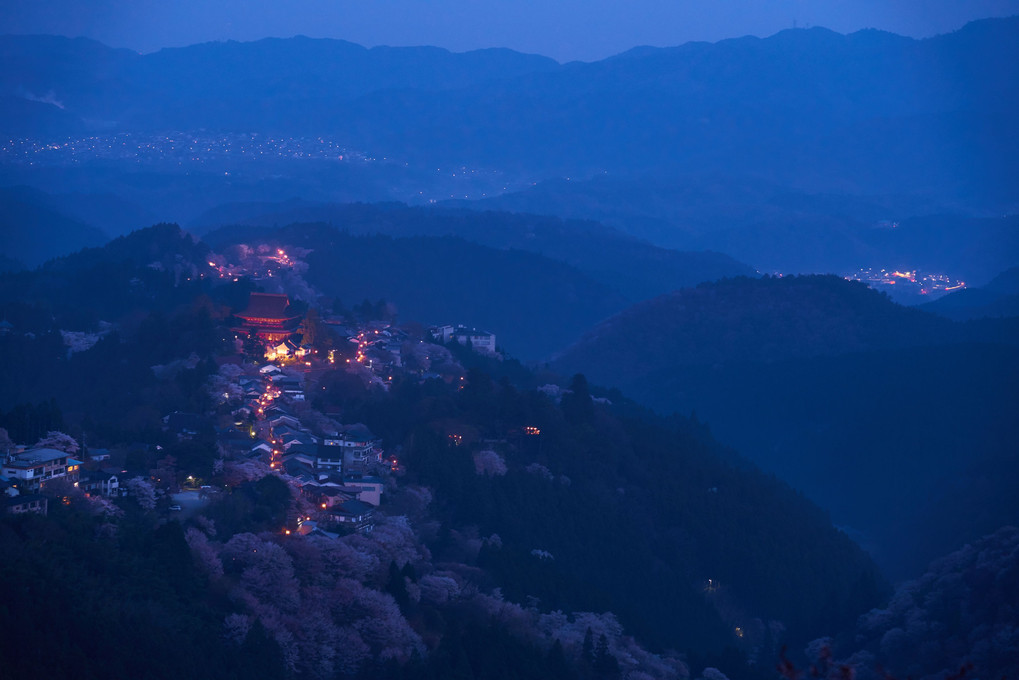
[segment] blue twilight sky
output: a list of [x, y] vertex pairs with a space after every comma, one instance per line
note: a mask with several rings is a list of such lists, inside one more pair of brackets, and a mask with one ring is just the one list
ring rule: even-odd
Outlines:
[[94, 38], [112, 46], [131, 48], [143, 52], [213, 40], [247, 40], [298, 35], [339, 38], [365, 45], [435, 45], [457, 51], [488, 47], [503, 47], [550, 56], [561, 61], [601, 59], [638, 45], [670, 46], [693, 40], [714, 41], [751, 34], [763, 37], [793, 26], [823, 26], [844, 33], [868, 27], [918, 37], [953, 31], [972, 19], [1019, 14], [1019, 0], [3, 0], [0, 9], [0, 33], [47, 33]]

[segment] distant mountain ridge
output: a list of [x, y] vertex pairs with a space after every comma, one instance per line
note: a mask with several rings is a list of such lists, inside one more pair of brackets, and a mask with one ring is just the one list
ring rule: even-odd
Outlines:
[[[557, 67], [555, 60], [505, 49], [480, 50], [459, 54], [432, 47], [395, 48], [379, 47], [369, 49], [343, 40], [299, 38], [268, 38], [252, 42], [210, 42], [143, 55], [127, 50], [110, 48], [94, 40], [53, 36], [0, 36], [0, 58], [19, 67], [0, 77], [0, 93], [45, 103], [77, 116], [83, 122], [115, 123], [119, 129], [189, 129], [196, 126], [247, 131], [249, 124], [260, 129], [285, 126], [287, 108], [293, 125], [296, 103], [348, 100], [373, 92], [399, 89], [444, 90], [465, 87], [489, 79], [503, 78]], [[250, 112], [257, 117], [243, 118], [244, 110], [235, 107], [241, 103], [262, 103]], [[267, 111], [279, 106], [280, 120], [265, 116]]]
[[[945, 343], [954, 337], [953, 324], [935, 316], [900, 306], [859, 282], [849, 282], [834, 276], [801, 276], [755, 279], [729, 279], [682, 290], [638, 304], [593, 329], [565, 353], [560, 361], [568, 371], [602, 365], [592, 374], [597, 378], [639, 371], [638, 365], [709, 365], [721, 362], [778, 361], [796, 357], [813, 357], [925, 344], [931, 336], [941, 337]], [[639, 336], [642, 351], [635, 353], [626, 351]], [[608, 356], [621, 357], [606, 365], [599, 359]]]
[[525, 189], [475, 201], [448, 201], [449, 205], [478, 210], [499, 210], [558, 215], [564, 218], [596, 220], [667, 248], [722, 251], [765, 272], [848, 274], [867, 267], [942, 273], [978, 286], [991, 275], [1019, 261], [1019, 220], [1013, 215], [976, 218], [960, 214], [957, 208], [932, 196], [888, 195], [851, 195], [794, 190], [762, 178], [706, 176], [673, 178], [601, 175], [587, 180], [549, 180]]
[[1019, 267], [1012, 267], [999, 275], [982, 287], [960, 290], [940, 299], [922, 306], [924, 310], [958, 321], [977, 319], [988, 317], [1019, 317]]
[[189, 226], [199, 233], [214, 225], [272, 226], [299, 223], [327, 223], [352, 234], [399, 237], [426, 236], [432, 237], [453, 236], [491, 248], [527, 251], [569, 264], [618, 292], [633, 302], [705, 281], [740, 275], [755, 275], [750, 267], [721, 253], [681, 251], [658, 247], [596, 222], [502, 212], [433, 207], [412, 207], [400, 204], [323, 204], [296, 200], [279, 203], [256, 203], [222, 206], [199, 217]]
[[200, 45], [141, 56], [80, 41], [9, 36], [0, 40], [0, 53], [7, 63], [31, 66], [11, 69], [0, 80], [0, 96], [53, 100], [64, 113], [120, 130], [206, 129], [337, 135], [356, 147], [414, 162], [457, 162], [527, 170], [544, 175], [593, 171], [758, 174], [813, 190], [886, 191], [940, 191], [984, 203], [1016, 200], [1008, 169], [1017, 149], [1013, 112], [1019, 98], [1019, 18], [976, 21], [951, 34], [918, 41], [867, 30], [845, 36], [822, 29], [784, 31], [765, 39], [745, 38], [662, 49], [643, 49], [598, 62], [564, 64], [507, 51], [454, 54], [432, 48], [365, 49], [340, 41], [315, 41], [305, 38]]

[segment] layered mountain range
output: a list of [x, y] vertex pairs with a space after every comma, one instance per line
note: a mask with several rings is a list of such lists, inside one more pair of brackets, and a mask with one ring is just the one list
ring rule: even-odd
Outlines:
[[785, 31], [765, 39], [745, 38], [662, 49], [640, 48], [596, 63], [562, 63], [500, 49], [456, 54], [433, 48], [363, 48], [340, 41], [300, 38], [242, 43], [211, 43], [141, 55], [83, 39], [7, 36], [0, 41], [0, 55], [10, 67], [0, 79], [0, 94], [10, 102], [0, 128], [13, 135], [46, 128], [53, 135], [90, 131], [215, 130], [307, 135], [333, 134], [378, 156], [518, 168], [545, 173], [636, 172], [754, 174], [814, 190], [854, 190], [876, 193], [947, 190], [954, 196], [987, 201], [1016, 198], [1007, 172], [1016, 142], [1012, 112], [1019, 97], [1019, 19], [977, 21], [952, 34], [919, 41], [870, 30], [843, 36], [821, 28]]

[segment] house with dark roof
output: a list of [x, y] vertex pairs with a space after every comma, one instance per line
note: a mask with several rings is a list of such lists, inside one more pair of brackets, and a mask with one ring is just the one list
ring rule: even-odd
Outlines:
[[271, 443], [259, 438], [260, 439], [255, 440], [250, 447], [247, 457], [254, 457], [271, 455], [273, 451], [273, 446]]
[[318, 439], [309, 433], [305, 432], [299, 432], [284, 435], [278, 439], [282, 442], [283, 449], [289, 452], [294, 446], [309, 447], [314, 446], [318, 444]]
[[36, 492], [49, 481], [58, 478], [64, 478], [72, 482], [77, 481], [82, 463], [65, 452], [55, 449], [43, 448], [19, 452], [6, 456], [0, 469], [0, 473], [8, 479], [12, 487], [17, 488], [20, 493]]
[[318, 444], [313, 463], [315, 469], [319, 471], [342, 473], [344, 461], [344, 451], [342, 448], [323, 442]]
[[352, 474], [364, 474], [372, 465], [380, 462], [382, 458], [382, 450], [379, 445], [380, 441], [364, 424], [354, 424], [343, 428], [337, 435], [325, 438], [322, 442], [323, 446], [319, 453], [323, 456], [323, 449], [328, 447], [336, 447], [341, 453], [343, 469]]
[[202, 431], [211, 427], [210, 421], [202, 415], [182, 412], [177, 411], [165, 416], [163, 420], [167, 430], [181, 439], [190, 439], [197, 435]]
[[273, 413], [273, 409], [265, 413], [265, 418], [269, 423], [272, 428], [277, 428], [282, 426], [286, 426], [295, 430], [299, 430], [301, 426], [300, 420], [286, 413]]
[[329, 508], [326, 513], [329, 520], [348, 530], [364, 534], [372, 533], [374, 526], [373, 516], [374, 508], [370, 505], [358, 500], [349, 500]]
[[292, 478], [301, 488], [303, 494], [305, 485], [318, 483], [319, 476], [310, 463], [304, 456], [291, 455], [284, 458], [282, 462], [282, 469], [283, 473]]
[[78, 486], [87, 496], [93, 496], [116, 497], [120, 495], [119, 480], [119, 473], [115, 471], [93, 470], [81, 473], [78, 484]]
[[254, 442], [249, 433], [232, 427], [217, 430], [217, 443], [223, 451], [230, 453], [237, 454], [248, 452]]
[[103, 448], [91, 448], [87, 450], [88, 459], [92, 461], [102, 461], [109, 460], [111, 455], [109, 449]]
[[358, 500], [358, 490], [326, 483], [328, 484], [313, 483], [305, 486], [302, 490], [305, 496], [314, 504], [324, 510], [340, 505], [349, 501]]

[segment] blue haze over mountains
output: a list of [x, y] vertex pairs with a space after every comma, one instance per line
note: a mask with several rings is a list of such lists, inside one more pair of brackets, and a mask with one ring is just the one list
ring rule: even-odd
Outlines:
[[[592, 470], [598, 494], [614, 495], [615, 442], [627, 442], [640, 475], [662, 485], [661, 508], [670, 506], [669, 489], [640, 445], [644, 413], [628, 397], [678, 421], [740, 474], [759, 468], [793, 486], [817, 526], [843, 528], [894, 579], [918, 575], [929, 560], [1018, 521], [1019, 303], [1019, 18], [976, 21], [951, 34], [920, 40], [869, 30], [844, 36], [821, 28], [668, 48], [638, 48], [598, 62], [572, 64], [498, 48], [458, 54], [435, 48], [366, 48], [339, 40], [299, 38], [201, 44], [143, 55], [88, 40], [46, 36], [0, 36], [0, 282], [0, 304], [14, 322], [47, 328], [57, 349], [55, 315], [87, 332], [107, 317], [140, 315], [146, 300], [131, 282], [156, 277], [152, 257], [204, 272], [208, 254], [255, 242], [301, 250], [303, 286], [336, 309], [385, 298], [404, 322], [473, 324], [495, 333], [506, 352], [541, 369], [527, 381], [584, 373], [597, 395], [637, 414], [631, 431], [602, 442], [605, 468]], [[913, 309], [841, 276], [862, 267], [943, 272], [970, 287]], [[18, 363], [19, 391], [0, 392], [0, 412], [48, 396], [28, 361]], [[719, 492], [716, 486], [685, 478], [692, 517]], [[173, 285], [159, 301], [164, 314], [187, 305], [188, 287]], [[734, 561], [725, 566], [752, 581], [762, 575]], [[69, 379], [56, 363], [47, 369], [54, 384]], [[117, 356], [120, 339], [104, 341], [100, 350]], [[232, 292], [242, 304], [251, 282], [243, 281]], [[143, 353], [139, 375], [153, 382]], [[525, 370], [509, 360], [494, 371]], [[735, 480], [721, 495], [741, 496]], [[1012, 530], [989, 542], [1015, 542]]]
[[[785, 31], [767, 39], [746, 38], [663, 49], [641, 48], [598, 62], [560, 65], [551, 60], [497, 49], [455, 54], [434, 48], [365, 48], [334, 40], [268, 39], [252, 43], [212, 43], [142, 55], [80, 39], [9, 36], [3, 39], [3, 61], [11, 65], [0, 82], [7, 98], [52, 97], [64, 115], [48, 129], [53, 134], [102, 126], [122, 130], [215, 130], [340, 135], [346, 143], [372, 153], [410, 160], [516, 166], [537, 173], [636, 172], [758, 174], [814, 191], [837, 190], [885, 194], [906, 191], [946, 191], [968, 203], [1008, 199], [1007, 162], [1016, 142], [1009, 115], [1019, 98], [1017, 18], [975, 22], [952, 34], [919, 41], [870, 30], [844, 36], [820, 28]], [[10, 134], [56, 106], [38, 101], [30, 117], [10, 108], [3, 128]]]
[[[563, 63], [498, 48], [457, 54], [436, 48], [372, 48], [341, 41], [301, 38], [203, 44], [142, 55], [88, 40], [46, 36], [0, 37], [2, 111], [0, 132], [53, 145], [90, 136], [128, 146], [123, 156], [2, 157], [5, 268], [28, 266], [158, 221], [175, 220], [221, 244], [257, 233], [299, 242], [300, 229], [273, 230], [291, 223], [327, 223], [363, 240], [317, 232], [348, 246], [335, 252], [385, 253], [375, 234], [397, 239], [404, 266], [422, 272], [430, 255], [456, 252], [501, 273], [506, 287], [519, 290], [535, 267], [547, 273], [544, 298], [534, 295], [534, 327], [482, 300], [451, 295], [472, 286], [463, 276], [441, 283], [433, 300], [413, 296], [414, 283], [380, 273], [373, 259], [355, 280], [320, 280], [336, 295], [391, 297], [407, 318], [467, 314], [498, 332], [510, 350], [527, 359], [546, 358], [627, 305], [704, 281], [762, 271], [846, 273], [863, 266], [942, 271], [979, 286], [1019, 262], [1019, 231], [1016, 227], [1019, 78], [1019, 18], [977, 21], [947, 36], [918, 40], [870, 30], [844, 36], [821, 28], [668, 48], [639, 48], [595, 63]], [[134, 156], [129, 145], [156, 139], [234, 139], [243, 137], [329, 139], [350, 150], [346, 159]], [[678, 369], [657, 359], [620, 377], [605, 369], [607, 358], [577, 360], [597, 332], [559, 362], [640, 394], [660, 408], [697, 408], [675, 384]], [[928, 307], [964, 319], [988, 299], [972, 294]], [[960, 334], [959, 342], [987, 341], [987, 334]], [[391, 202], [384, 206], [350, 205], [352, 201]], [[528, 252], [507, 258], [506, 249]]]
[[[639, 48], [599, 62], [566, 64], [500, 49], [455, 54], [436, 48], [364, 48], [338, 40], [268, 39], [250, 43], [211, 43], [141, 55], [83, 39], [10, 35], [0, 39], [0, 56], [9, 67], [0, 78], [0, 132], [50, 141], [93, 134], [250, 134], [304, 137], [326, 136], [374, 160], [360, 165], [224, 161], [190, 164], [145, 162], [143, 166], [96, 161], [0, 166], [0, 181], [62, 194], [106, 194], [135, 204], [133, 212], [186, 223], [225, 202], [300, 198], [313, 201], [392, 200], [419, 202], [460, 199], [464, 206], [596, 219], [668, 248], [720, 250], [765, 271], [841, 271], [862, 266], [950, 268], [922, 233], [899, 237], [895, 246], [873, 226], [933, 215], [991, 218], [1014, 211], [1017, 195], [1014, 161], [1018, 147], [1013, 113], [1019, 100], [1019, 18], [976, 21], [954, 33], [920, 41], [871, 30], [844, 36], [819, 28], [670, 48]], [[950, 225], [952, 248], [970, 258], [951, 273], [980, 284], [1014, 263], [1015, 245], [994, 247], [1009, 228], [958, 222]], [[115, 236], [127, 227], [95, 221], [89, 223]], [[975, 227], [977, 247], [956, 247]]]

